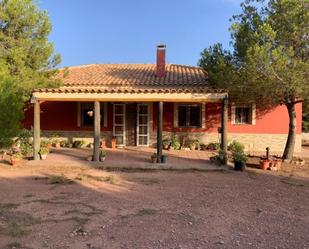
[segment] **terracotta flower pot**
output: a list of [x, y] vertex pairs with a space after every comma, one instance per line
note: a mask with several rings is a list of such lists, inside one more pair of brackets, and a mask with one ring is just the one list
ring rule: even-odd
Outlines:
[[163, 145], [163, 149], [168, 150], [169, 149], [169, 145], [165, 144]]
[[260, 168], [264, 170], [267, 170], [270, 166], [270, 160], [260, 160]]
[[55, 144], [54, 142], [54, 147], [57, 148], [61, 148], [61, 146], [60, 142], [56, 142]]
[[17, 166], [19, 164], [20, 160], [20, 159], [15, 158], [11, 158], [11, 162], [10, 160], [12, 166]]
[[106, 148], [106, 141], [104, 140], [101, 141], [101, 146], [99, 146], [103, 149]]
[[278, 172], [281, 168], [282, 162], [282, 160], [281, 159], [277, 159], [275, 160], [274, 161], [274, 168], [275, 166]]
[[111, 142], [112, 148], [112, 149], [116, 149], [116, 138], [112, 138]]

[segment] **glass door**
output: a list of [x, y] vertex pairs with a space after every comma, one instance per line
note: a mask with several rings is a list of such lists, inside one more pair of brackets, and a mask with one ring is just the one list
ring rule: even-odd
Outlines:
[[147, 104], [138, 104], [137, 107], [137, 145], [140, 146], [148, 146], [149, 144], [149, 105]]
[[114, 104], [113, 111], [113, 136], [117, 137], [116, 138], [116, 144], [119, 146], [124, 146], [125, 144], [125, 104]]

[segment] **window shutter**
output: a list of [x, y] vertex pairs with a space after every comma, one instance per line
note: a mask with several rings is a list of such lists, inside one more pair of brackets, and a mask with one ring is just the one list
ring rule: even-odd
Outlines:
[[256, 105], [254, 102], [251, 106], [251, 124], [254, 125], [256, 124]]
[[174, 128], [177, 128], [178, 126], [178, 103], [174, 103], [174, 118], [173, 122], [174, 124]]
[[79, 102], [77, 102], [77, 127], [81, 127], [81, 103]]
[[231, 124], [233, 124], [234, 126], [235, 122], [235, 110], [236, 106], [235, 108], [235, 103], [232, 103], [231, 106]]

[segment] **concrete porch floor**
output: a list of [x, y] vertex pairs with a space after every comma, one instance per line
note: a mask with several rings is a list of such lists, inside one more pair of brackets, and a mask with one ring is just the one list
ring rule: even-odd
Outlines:
[[34, 161], [28, 161], [27, 165], [35, 165], [46, 166], [50, 165], [57, 166], [90, 166], [99, 167], [103, 169], [125, 169], [132, 170], [137, 169], [180, 170], [191, 170], [189, 169], [198, 170], [222, 170], [226, 167], [220, 167], [210, 163], [209, 158], [210, 156], [215, 155], [215, 152], [203, 151], [185, 151], [187, 150], [170, 151], [164, 150], [164, 154], [168, 156], [167, 163], [163, 164], [151, 163], [151, 155], [156, 152], [157, 149], [145, 147], [125, 147], [127, 148], [109, 149], [105, 149], [107, 152], [106, 160], [103, 162], [90, 162], [86, 160], [88, 156], [92, 155], [92, 149], [88, 148], [80, 148], [82, 149], [70, 148], [52, 149], [46, 160]]

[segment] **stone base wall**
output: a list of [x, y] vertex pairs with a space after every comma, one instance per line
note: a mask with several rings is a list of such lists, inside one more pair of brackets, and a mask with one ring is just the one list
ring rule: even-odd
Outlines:
[[[93, 131], [52, 131], [48, 130], [50, 131], [42, 131], [42, 135], [41, 133], [42, 138], [52, 138], [56, 136], [59, 137], [60, 140], [70, 140], [68, 141], [73, 142], [76, 140], [84, 140], [85, 142], [85, 146], [90, 145], [88, 144], [93, 143]], [[108, 142], [111, 142], [112, 132], [108, 131], [103, 131], [105, 132], [101, 132], [101, 137], [106, 137]]]
[[[258, 153], [265, 153], [266, 147], [270, 147], [271, 153], [274, 154], [282, 154], [284, 149], [287, 138], [287, 134], [254, 134], [232, 133], [228, 133], [228, 142], [232, 142], [234, 140], [238, 141], [244, 144], [246, 152], [252, 155]], [[83, 139], [86, 143], [86, 145], [93, 142], [93, 131], [42, 131], [42, 137], [52, 137], [58, 135], [60, 139], [67, 139], [71, 141]], [[195, 133], [186, 132], [188, 133], [180, 132], [163, 132], [163, 139], [170, 139], [172, 136], [176, 136], [180, 141], [185, 137], [193, 138], [197, 138], [201, 143], [208, 144], [212, 142], [220, 142], [220, 134], [216, 133], [194, 132]], [[296, 136], [295, 152], [301, 152], [302, 137], [301, 133]], [[150, 132], [150, 146], [156, 146], [156, 132]], [[112, 136], [112, 131], [105, 131], [100, 134], [106, 137], [109, 142]]]
[[[271, 154], [276, 154], [281, 155], [284, 150], [287, 138], [287, 134], [252, 134], [232, 133], [228, 133], [228, 144], [234, 140], [241, 142], [245, 145], [245, 151], [251, 155], [265, 153], [266, 151], [266, 147], [270, 147]], [[196, 138], [202, 143], [207, 144], [213, 142], [220, 142], [220, 134], [216, 133], [184, 133], [178, 132], [174, 133], [168, 132], [163, 132], [163, 138], [171, 138], [173, 135], [178, 137], [181, 141], [183, 137]], [[295, 152], [301, 152], [302, 137], [301, 133], [296, 136]], [[151, 144], [154, 145], [156, 144], [156, 136], [151, 136]]]

